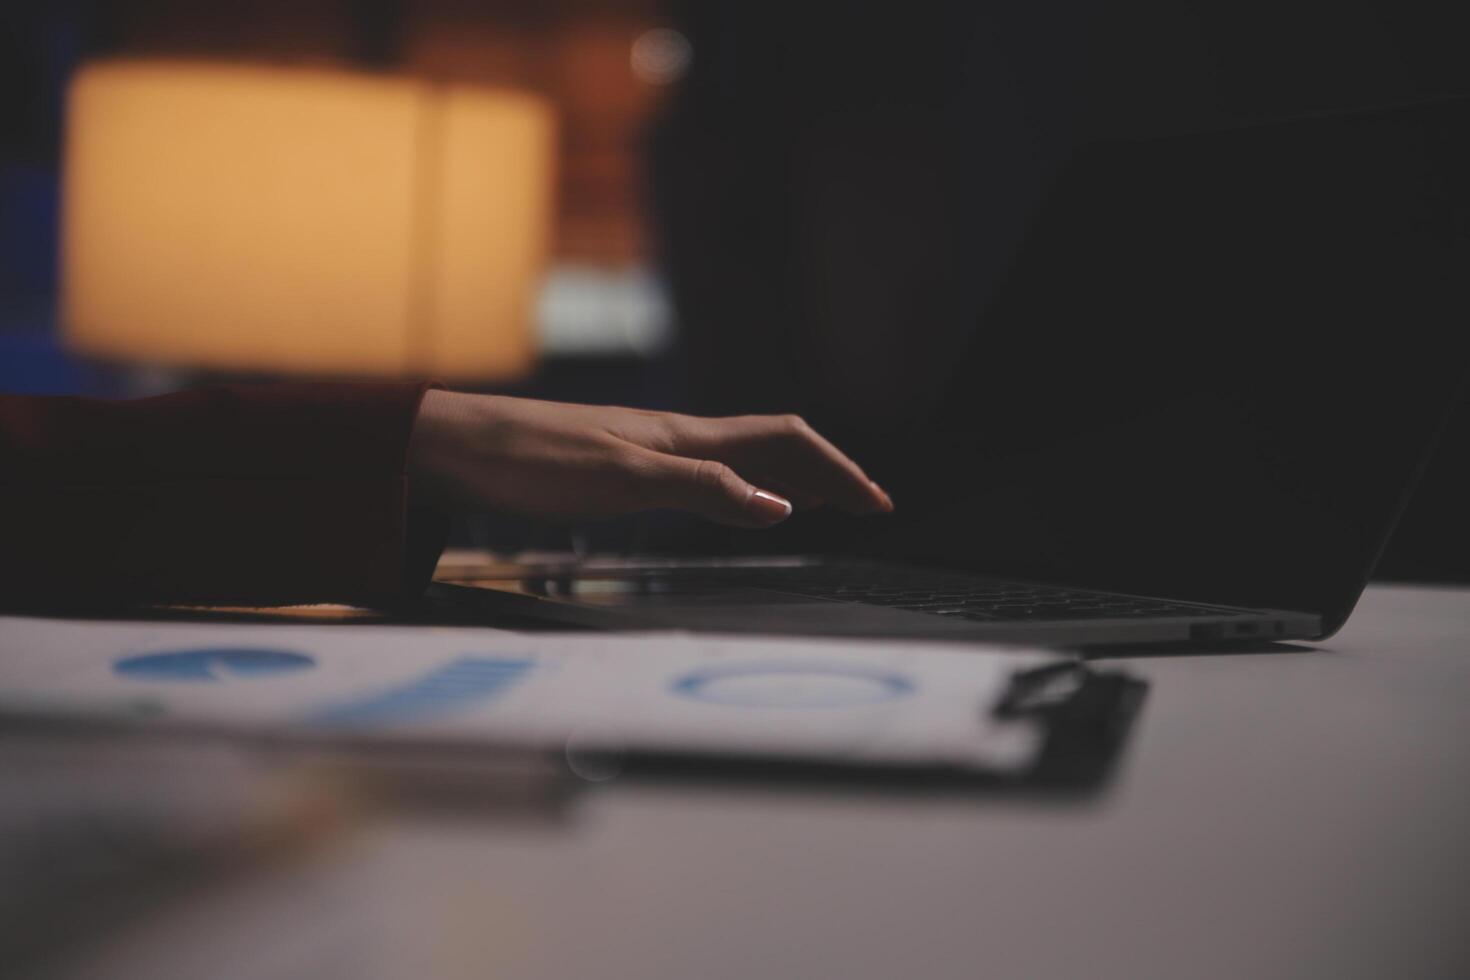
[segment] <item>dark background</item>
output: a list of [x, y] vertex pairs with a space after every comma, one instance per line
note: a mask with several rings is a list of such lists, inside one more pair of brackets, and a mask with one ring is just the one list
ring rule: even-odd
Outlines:
[[[1453, 5], [1359, 0], [1325, 3], [1129, 1], [1110, 3], [1051, 2], [863, 4], [685, 3], [658, 12], [691, 38], [693, 66], [648, 132], [642, 170], [651, 222], [649, 249], [667, 276], [681, 324], [681, 344], [660, 359], [548, 362], [518, 393], [718, 412], [799, 411], [859, 458], [881, 481], [898, 458], [892, 441], [939, 396], [932, 380], [968, 339], [1050, 179], [1077, 145], [1096, 139], [1175, 133], [1239, 122], [1470, 93], [1470, 65]], [[0, 390], [114, 394], [126, 388], [113, 369], [68, 357], [55, 342], [57, 184], [62, 93], [70, 70], [84, 57], [124, 50], [159, 3], [93, 2], [7, 3], [0, 32]], [[1378, 574], [1388, 578], [1469, 581], [1470, 415], [1463, 402]], [[340, 56], [364, 67], [395, 67], [411, 3], [359, 2], [331, 4], [331, 19], [265, 13], [262, 30], [281, 51], [326, 37]], [[665, 529], [695, 547], [722, 543], [677, 524]], [[556, 16], [588, 16], [599, 4], [553, 4]], [[513, 21], [536, 4], [480, 5]], [[226, 42], [201, 36], [204, 54]]]

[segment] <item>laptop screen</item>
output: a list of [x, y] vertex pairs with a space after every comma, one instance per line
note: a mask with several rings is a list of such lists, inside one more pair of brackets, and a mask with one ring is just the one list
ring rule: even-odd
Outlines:
[[1470, 366], [1470, 102], [1462, 100], [1147, 141], [1098, 144], [1078, 154], [1057, 180], [951, 378], [937, 412], [914, 426], [891, 481], [901, 517], [864, 543], [861, 551], [1046, 581], [1195, 600], [1318, 612], [1334, 629], [1351, 609]]

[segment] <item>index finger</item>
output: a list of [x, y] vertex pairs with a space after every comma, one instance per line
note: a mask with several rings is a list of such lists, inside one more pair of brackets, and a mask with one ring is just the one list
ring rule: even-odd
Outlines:
[[752, 479], [776, 481], [794, 491], [827, 501], [853, 514], [887, 513], [894, 509], [890, 498], [859, 466], [797, 415], [720, 417], [716, 418], [681, 417], [675, 425], [675, 453], [705, 457], [723, 462]]

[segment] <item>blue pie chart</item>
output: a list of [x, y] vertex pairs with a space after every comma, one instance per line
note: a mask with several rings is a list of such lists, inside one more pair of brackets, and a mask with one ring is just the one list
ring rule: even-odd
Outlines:
[[266, 648], [223, 647], [173, 650], [125, 657], [114, 663], [114, 673], [124, 677], [163, 681], [194, 682], [214, 682], [238, 678], [245, 679], [260, 678], [312, 669], [316, 663], [312, 657], [293, 651]]

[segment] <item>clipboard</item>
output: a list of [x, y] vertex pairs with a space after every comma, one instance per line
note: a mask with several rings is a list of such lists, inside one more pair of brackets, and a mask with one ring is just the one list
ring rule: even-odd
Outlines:
[[977, 706], [978, 711], [1007, 719], [1023, 719], [1041, 727], [1041, 747], [1029, 764], [1017, 769], [998, 771], [948, 765], [884, 765], [854, 760], [800, 759], [703, 752], [638, 752], [625, 757], [590, 759], [583, 763], [593, 770], [650, 781], [800, 788], [820, 787], [838, 790], [927, 792], [1080, 799], [1097, 795], [1108, 786], [1121, 761], [1150, 687], [1147, 682], [1119, 670], [1095, 670], [1081, 660], [1068, 660], [1017, 670], [996, 703]]
[[1119, 752], [1142, 699], [1143, 684], [1117, 671], [1096, 671], [1074, 656], [1038, 649], [789, 638], [724, 637], [684, 634], [522, 634], [489, 630], [428, 630], [374, 626], [299, 627], [30, 621], [14, 634], [30, 647], [0, 670], [0, 710], [138, 724], [159, 729], [229, 732], [281, 742], [349, 741], [365, 750], [540, 753], [592, 782], [628, 770], [728, 776], [742, 772], [776, 780], [785, 772], [845, 774], [862, 780], [953, 781], [1002, 786], [1084, 786], [1101, 782]]

